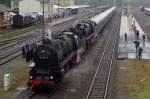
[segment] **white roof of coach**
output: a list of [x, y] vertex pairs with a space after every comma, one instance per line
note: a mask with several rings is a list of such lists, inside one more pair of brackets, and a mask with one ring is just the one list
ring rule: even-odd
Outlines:
[[145, 8], [145, 10], [150, 11], [150, 8]]
[[80, 8], [86, 8], [91, 6], [89, 5], [75, 5], [66, 7], [65, 8], [75, 9]]
[[109, 9], [96, 16], [95, 17], [90, 19], [92, 21], [97, 24], [99, 24], [103, 19], [104, 21], [105, 17], [109, 15], [112, 11], [116, 9], [116, 7], [113, 7]]

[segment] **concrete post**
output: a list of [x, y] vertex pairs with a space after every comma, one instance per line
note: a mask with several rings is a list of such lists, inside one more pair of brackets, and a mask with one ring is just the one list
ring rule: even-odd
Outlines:
[[4, 77], [4, 90], [7, 91], [10, 89], [10, 74], [5, 74]]

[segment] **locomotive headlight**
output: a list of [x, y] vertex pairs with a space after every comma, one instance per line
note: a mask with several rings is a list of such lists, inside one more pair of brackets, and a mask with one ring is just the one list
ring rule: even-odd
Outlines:
[[61, 69], [61, 72], [64, 72], [64, 69]]
[[30, 76], [30, 80], [31, 79], [34, 77]]
[[53, 79], [53, 76], [50, 76], [50, 79]]

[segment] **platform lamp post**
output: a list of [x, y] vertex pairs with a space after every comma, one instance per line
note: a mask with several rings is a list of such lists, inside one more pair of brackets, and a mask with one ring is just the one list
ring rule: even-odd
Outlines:
[[116, 0], [114, 0], [114, 6], [116, 6]]
[[59, 14], [59, 2], [61, 1], [58, 0], [58, 16]]
[[45, 15], [44, 10], [44, 0], [43, 1], [43, 35], [42, 39], [44, 40], [44, 34], [45, 30], [44, 32], [45, 28], [45, 24], [44, 26], [45, 23], [44, 18], [44, 13]]
[[93, 0], [90, 0], [91, 9], [93, 6]]
[[141, 5], [144, 6], [144, 4], [143, 0], [141, 0]]

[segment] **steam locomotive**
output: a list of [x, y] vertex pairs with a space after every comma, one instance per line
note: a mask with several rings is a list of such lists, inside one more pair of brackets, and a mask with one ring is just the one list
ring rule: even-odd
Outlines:
[[72, 68], [72, 64], [75, 64], [80, 62], [81, 60], [81, 55], [85, 53], [89, 46], [91, 44], [95, 43], [99, 32], [105, 26], [108, 21], [116, 11], [116, 7], [113, 7], [87, 21], [82, 22], [76, 25], [76, 26], [64, 31], [52, 35], [51, 39], [47, 38], [44, 39], [41, 44], [33, 52], [32, 58], [33, 60], [34, 65], [32, 66], [30, 71], [29, 73], [29, 77], [28, 86], [31, 87], [33, 88], [31, 89], [35, 89], [43, 87], [45, 88], [45, 86], [48, 88], [61, 82], [65, 73], [71, 68]]

